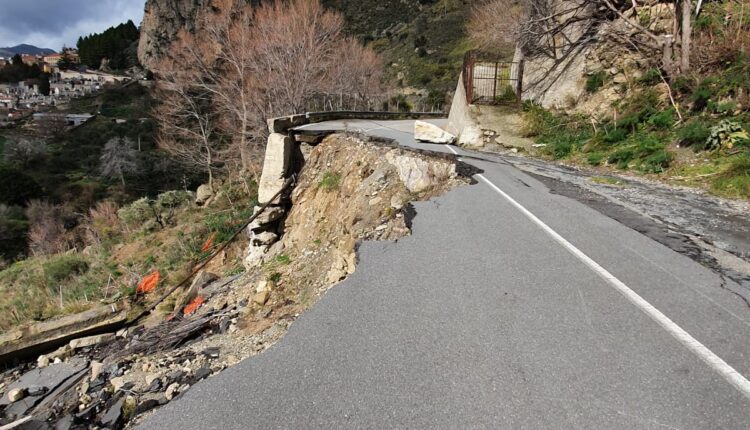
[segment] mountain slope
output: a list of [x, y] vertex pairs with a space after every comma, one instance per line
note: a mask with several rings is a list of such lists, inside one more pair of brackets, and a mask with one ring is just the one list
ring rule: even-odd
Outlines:
[[47, 55], [54, 54], [56, 51], [46, 48], [41, 48], [31, 45], [25, 44], [21, 44], [13, 47], [0, 48], [0, 56], [11, 57], [15, 55]]

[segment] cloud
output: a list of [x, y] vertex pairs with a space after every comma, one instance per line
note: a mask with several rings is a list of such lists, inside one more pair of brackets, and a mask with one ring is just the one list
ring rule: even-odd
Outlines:
[[138, 26], [143, 18], [145, 0], [0, 0], [0, 46], [13, 46], [23, 43], [59, 50], [63, 45], [74, 46], [79, 36], [102, 32], [109, 27], [132, 19]]

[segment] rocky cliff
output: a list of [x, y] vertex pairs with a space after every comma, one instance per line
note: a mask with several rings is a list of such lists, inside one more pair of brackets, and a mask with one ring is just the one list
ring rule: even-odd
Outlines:
[[141, 64], [148, 69], [152, 68], [167, 50], [180, 30], [184, 29], [191, 32], [195, 30], [197, 12], [212, 2], [209, 0], [147, 0], [145, 7], [138, 50], [138, 57]]

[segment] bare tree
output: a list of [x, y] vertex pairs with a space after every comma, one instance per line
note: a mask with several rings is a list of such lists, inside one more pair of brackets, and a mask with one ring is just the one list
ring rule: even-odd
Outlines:
[[7, 142], [4, 149], [4, 158], [8, 161], [17, 163], [23, 167], [27, 167], [33, 162], [42, 158], [47, 154], [48, 150], [46, 143], [42, 140], [25, 138], [18, 138]]
[[63, 220], [63, 210], [61, 206], [52, 204], [46, 201], [36, 200], [31, 200], [26, 209], [26, 215], [29, 221], [29, 227], [28, 238], [30, 251], [35, 255], [50, 255], [68, 250], [68, 242], [66, 236], [66, 231]]
[[[201, 86], [195, 84], [200, 74], [196, 71], [186, 67], [176, 61], [174, 57], [167, 57], [160, 61], [158, 68], [158, 88], [160, 103], [155, 110], [154, 115], [160, 126], [158, 144], [184, 165], [204, 169], [209, 179], [208, 184], [213, 190], [215, 165], [220, 158], [223, 141], [216, 136], [218, 117], [211, 93]], [[180, 52], [181, 41], [171, 45]]]
[[138, 161], [138, 153], [134, 146], [134, 142], [127, 137], [111, 138], [105, 145], [100, 160], [100, 169], [102, 176], [109, 178], [119, 178], [123, 186], [125, 186], [125, 175], [137, 173], [139, 168]]
[[[212, 167], [219, 155], [225, 160], [231, 159], [231, 152], [239, 153], [244, 169], [254, 172], [257, 161], [252, 156], [253, 143], [263, 142], [267, 134], [266, 118], [302, 112], [336, 96], [341, 107], [353, 107], [369, 105], [369, 100], [380, 92], [380, 61], [375, 52], [343, 36], [343, 18], [340, 14], [326, 10], [318, 0], [299, 0], [263, 2], [260, 6], [251, 9], [244, 0], [215, 0], [199, 19], [202, 29], [194, 35], [183, 33], [180, 42], [174, 45], [168, 58], [157, 67], [163, 98], [159, 113], [162, 130], [162, 146], [183, 160], [193, 164], [200, 162], [213, 178]], [[234, 151], [226, 151], [219, 132], [231, 139]]]
[[598, 31], [605, 23], [611, 23], [618, 18], [623, 25], [608, 27], [609, 36], [632, 49], [642, 50], [646, 56], [659, 56], [663, 68], [670, 73], [687, 73], [690, 68], [690, 60], [692, 29], [691, 20], [693, 12], [699, 10], [701, 3], [689, 0], [659, 0], [658, 2], [671, 7], [673, 12], [672, 33], [658, 34], [642, 25], [639, 21], [637, 0], [487, 0], [475, 9], [468, 33], [479, 46], [489, 46], [515, 41], [523, 54], [529, 56], [544, 56], [554, 59], [563, 59], [579, 51], [584, 45], [599, 39]]

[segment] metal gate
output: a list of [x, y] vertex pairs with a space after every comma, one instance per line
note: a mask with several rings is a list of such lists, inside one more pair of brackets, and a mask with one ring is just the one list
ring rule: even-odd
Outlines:
[[479, 58], [475, 52], [471, 51], [465, 55], [463, 69], [463, 77], [467, 98], [467, 104], [516, 104], [521, 102], [523, 69], [523, 61], [513, 62], [488, 61]]

